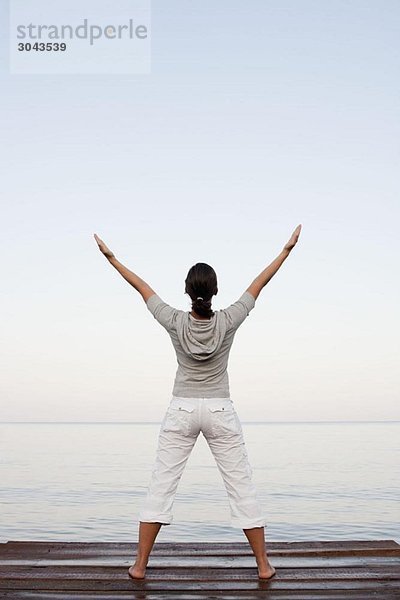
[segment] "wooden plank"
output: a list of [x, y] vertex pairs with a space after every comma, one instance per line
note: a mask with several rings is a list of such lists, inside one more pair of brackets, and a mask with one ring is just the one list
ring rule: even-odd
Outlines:
[[[137, 543], [91, 542], [55, 542], [9, 541], [0, 545], [0, 558], [5, 556], [14, 557], [29, 556], [37, 558], [46, 556], [50, 553], [54, 554], [70, 555], [76, 558], [86, 556], [108, 556], [125, 554], [134, 556], [137, 548]], [[305, 555], [309, 556], [314, 555], [353, 554], [376, 555], [378, 549], [381, 556], [388, 555], [395, 556], [400, 554], [400, 545], [392, 540], [380, 540], [366, 541], [348, 540], [350, 541], [314, 542], [271, 542], [266, 544], [267, 553], [271, 556], [291, 554]], [[185, 542], [177, 544], [163, 543], [156, 542], [152, 552], [152, 556], [163, 555], [179, 556], [186, 555], [195, 555], [252, 556], [251, 548], [247, 542], [233, 544], [208, 542], [192, 544]]]
[[[57, 579], [61, 582], [69, 579], [74, 581], [95, 579], [96, 581], [103, 580], [119, 580], [122, 576], [129, 577], [125, 568], [83, 567], [77, 566], [53, 567], [39, 567], [2, 566], [0, 570], [0, 579], [2, 586], [7, 581], [46, 579]], [[280, 569], [273, 581], [279, 580], [292, 579], [298, 582], [305, 580], [346, 580], [350, 579], [357, 580], [396, 580], [400, 582], [400, 574], [398, 566], [382, 566], [377, 569], [370, 566], [365, 567], [347, 568], [338, 567], [332, 568]], [[252, 580], [256, 574], [256, 566], [249, 568], [212, 568], [212, 567], [189, 569], [179, 565], [172, 568], [166, 568], [148, 567], [146, 574], [147, 580], [178, 581], [210, 581], [214, 580], [219, 582], [248, 579]]]
[[342, 592], [335, 590], [315, 591], [311, 590], [305, 591], [288, 591], [280, 590], [268, 591], [267, 597], [265, 591], [257, 590], [250, 593], [238, 591], [233, 594], [216, 591], [206, 595], [202, 592], [184, 592], [174, 591], [173, 595], [168, 593], [135, 591], [121, 592], [85, 592], [25, 591], [6, 591], [2, 597], [11, 600], [210, 600], [214, 599], [223, 600], [266, 600], [311, 600], [368, 600], [375, 597], [379, 600], [399, 600], [399, 593], [386, 591], [384, 596], [379, 597], [374, 594], [367, 599], [364, 592], [357, 590], [346, 590], [345, 599]]
[[[309, 556], [275, 556], [271, 561], [276, 568], [317, 568], [321, 567], [326, 568], [344, 567], [373, 566], [377, 568], [381, 566], [397, 565], [400, 571], [400, 556], [368, 556], [348, 555], [322, 556], [315, 555]], [[45, 567], [57, 566], [94, 567], [115, 567], [130, 566], [134, 560], [134, 556], [101, 556], [70, 558], [62, 558], [62, 555], [55, 557], [51, 556], [45, 558], [33, 559], [28, 556], [23, 558], [0, 558], [0, 567], [22, 566]], [[150, 555], [148, 567], [161, 567], [173, 569], [178, 563], [180, 567], [191, 568], [216, 567], [220, 568], [248, 568], [256, 565], [254, 556], [220, 556], [204, 555], [195, 557], [191, 556], [158, 556]]]
[[[210, 600], [214, 599], [223, 600], [266, 600], [309, 600], [367, 600], [364, 592], [357, 590], [346, 590], [346, 595], [344, 599], [343, 592], [335, 590], [315, 591], [311, 590], [305, 591], [288, 591], [280, 590], [268, 591], [267, 597], [265, 591], [257, 590], [250, 593], [237, 590], [234, 594], [216, 591], [206, 595], [202, 592], [184, 592], [174, 591], [173, 595], [168, 593], [135, 591], [121, 592], [85, 592], [29, 591], [6, 591], [2, 597], [9, 600]], [[369, 596], [369, 598], [375, 597], [379, 600], [400, 600], [397, 592], [392, 593], [386, 590], [384, 597]]]
[[291, 580], [278, 580], [274, 577], [270, 582], [260, 582], [255, 575], [253, 579], [244, 580], [208, 581], [201, 582], [193, 580], [181, 581], [168, 581], [152, 579], [134, 582], [128, 578], [121, 578], [114, 580], [88, 579], [78, 580], [71, 579], [59, 580], [50, 579], [36, 580], [6, 580], [1, 590], [16, 590], [37, 591], [41, 590], [78, 592], [85, 591], [119, 592], [129, 590], [136, 590], [170, 593], [189, 591], [199, 591], [211, 593], [222, 592], [231, 593], [239, 591], [253, 592], [259, 590], [270, 590], [274, 591], [278, 589], [289, 592], [334, 590], [343, 592], [343, 599], [348, 590], [357, 590], [364, 593], [365, 600], [369, 600], [373, 591], [379, 600], [386, 599], [385, 592], [400, 594], [399, 581], [363, 580], [356, 580], [352, 579], [331, 581], [327, 579], [320, 579], [312, 581], [299, 581], [296, 577]]
[[[56, 566], [44, 566], [40, 567], [19, 565], [0, 565], [0, 578], [18, 578], [23, 574], [24, 578], [29, 577], [58, 577], [63, 578], [67, 577], [76, 578], [95, 577], [99, 578], [108, 577], [119, 577], [126, 567], [82, 566], [78, 567], [60, 564]], [[371, 565], [358, 565], [354, 567], [334, 567], [306, 568], [302, 569], [286, 567], [280, 568], [280, 577], [295, 575], [299, 578], [310, 577], [382, 577], [386, 575], [400, 579], [400, 563], [375, 567]], [[159, 577], [165, 579], [184, 579], [197, 577], [195, 579], [212, 578], [219, 579], [223, 577], [243, 577], [256, 570], [256, 564], [243, 568], [218, 568], [207, 566], [197, 565], [195, 569], [189, 569], [179, 564], [172, 567], [148, 567], [148, 572], [154, 577]]]

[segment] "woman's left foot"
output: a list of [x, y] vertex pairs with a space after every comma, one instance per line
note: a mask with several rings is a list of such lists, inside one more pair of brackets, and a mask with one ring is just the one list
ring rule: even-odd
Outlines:
[[137, 564], [135, 564], [129, 568], [128, 573], [131, 578], [136, 579], [144, 579], [145, 575], [146, 567], [140, 567], [135, 565]]

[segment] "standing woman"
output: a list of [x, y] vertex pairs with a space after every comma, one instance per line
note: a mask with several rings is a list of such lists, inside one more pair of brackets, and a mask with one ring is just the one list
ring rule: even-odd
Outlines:
[[94, 233], [100, 250], [117, 270], [142, 296], [149, 311], [168, 333], [175, 349], [178, 365], [170, 402], [160, 427], [156, 457], [146, 496], [139, 515], [139, 537], [136, 560], [127, 572], [134, 579], [143, 579], [151, 550], [161, 526], [172, 524], [172, 507], [178, 484], [189, 456], [201, 431], [204, 435], [221, 473], [228, 496], [232, 526], [243, 529], [254, 554], [260, 579], [269, 579], [276, 573], [275, 568], [270, 564], [266, 553], [264, 529], [267, 525], [252, 479], [252, 469], [249, 462], [241, 424], [230, 397], [227, 367], [229, 352], [237, 329], [255, 306], [255, 301], [263, 288], [278, 270], [297, 242], [302, 228], [299, 224], [278, 256], [258, 275], [238, 300], [225, 309], [215, 311], [211, 310], [211, 299], [218, 291], [216, 274], [213, 268], [205, 263], [197, 263], [189, 270], [185, 282], [185, 293], [191, 297], [192, 311], [183, 311], [172, 307], [163, 301], [146, 282], [119, 262], [103, 241]]

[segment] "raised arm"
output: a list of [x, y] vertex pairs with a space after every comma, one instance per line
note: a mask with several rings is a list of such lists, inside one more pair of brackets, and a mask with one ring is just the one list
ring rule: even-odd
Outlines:
[[291, 238], [289, 240], [285, 245], [279, 255], [258, 275], [247, 289], [247, 291], [256, 299], [263, 288], [278, 270], [290, 253], [297, 242], [301, 229], [301, 225], [298, 225], [292, 234]]
[[134, 287], [142, 296], [145, 303], [155, 292], [146, 282], [133, 272], [126, 267], [116, 258], [114, 254], [98, 236], [95, 233], [94, 236], [98, 244], [100, 250], [108, 260], [128, 283]]

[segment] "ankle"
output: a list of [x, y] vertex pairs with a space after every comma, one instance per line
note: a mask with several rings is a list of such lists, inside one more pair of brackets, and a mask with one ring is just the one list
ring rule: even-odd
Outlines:
[[144, 567], [146, 566], [148, 561], [148, 557], [144, 556], [139, 553], [138, 552], [136, 556], [135, 565], [136, 565], [140, 567]]

